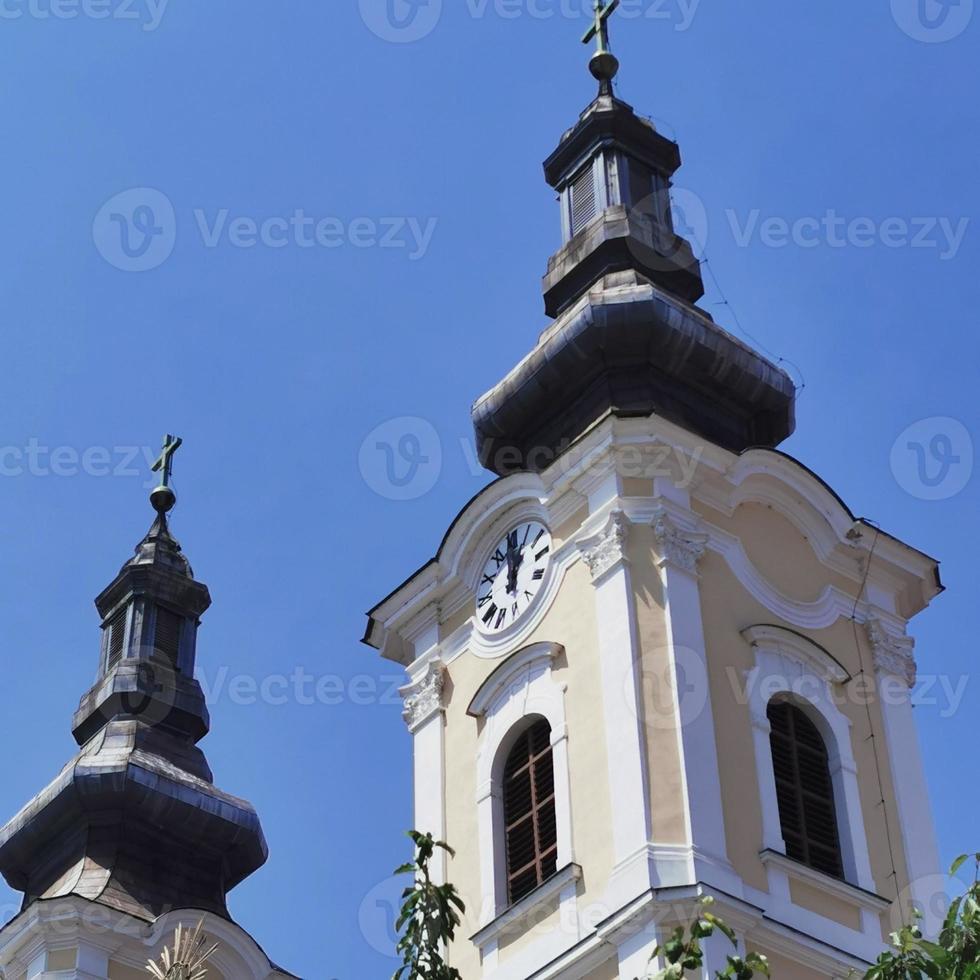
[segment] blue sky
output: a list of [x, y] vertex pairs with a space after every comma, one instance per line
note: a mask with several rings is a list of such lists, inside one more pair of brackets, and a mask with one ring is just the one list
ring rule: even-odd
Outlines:
[[[126, 458], [173, 430], [187, 441], [178, 459], [175, 530], [215, 601], [201, 634], [201, 669], [212, 698], [213, 732], [204, 744], [220, 785], [255, 802], [273, 849], [269, 865], [233, 893], [233, 911], [279, 961], [304, 977], [385, 977], [387, 874], [407, 853], [401, 831], [411, 824], [410, 746], [392, 690], [398, 675], [360, 643], [364, 611], [430, 556], [456, 510], [488, 480], [472, 462], [468, 406], [530, 348], [544, 324], [539, 278], [559, 239], [558, 211], [539, 165], [594, 93], [580, 39], [589, 0], [453, 0], [412, 11], [396, 0], [412, 40], [392, 26], [381, 0], [277, 4], [120, 0], [0, 0], [0, 56], [4, 77], [0, 260], [2, 427], [0, 431], [0, 612], [4, 626], [3, 772], [0, 813], [12, 816], [70, 757], [70, 716], [97, 669], [98, 621], [91, 604], [149, 525], [145, 469]], [[932, 0], [872, 4], [631, 0], [614, 24], [622, 96], [680, 142], [685, 162], [676, 182], [716, 280], [702, 304], [724, 325], [800, 367], [799, 431], [784, 447], [829, 480], [854, 510], [941, 559], [948, 591], [915, 625], [923, 673], [970, 679], [976, 650], [976, 490], [978, 261], [977, 24], [971, 0], [947, 9]], [[944, 859], [979, 848], [980, 783], [961, 765], [976, 742], [980, 689], [971, 679], [958, 706], [941, 695], [918, 708]], [[431, 459], [424, 484], [393, 490], [373, 446], [381, 439]], [[264, 700], [236, 678], [274, 679]], [[112, 214], [132, 216], [126, 249]]]

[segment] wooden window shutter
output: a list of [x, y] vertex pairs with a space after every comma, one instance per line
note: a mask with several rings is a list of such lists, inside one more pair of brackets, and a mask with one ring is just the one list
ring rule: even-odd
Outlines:
[[782, 702], [769, 705], [768, 716], [771, 726], [771, 744], [782, 833], [788, 856], [826, 874], [842, 879], [844, 875], [832, 780], [826, 746], [820, 732], [803, 711], [789, 703]]
[[503, 790], [504, 823], [506, 831], [506, 861], [509, 903], [514, 904], [553, 876], [557, 869], [557, 835], [551, 729], [547, 721], [541, 719], [523, 733], [509, 755], [504, 769]]
[[154, 652], [176, 668], [178, 664], [182, 627], [184, 621], [182, 617], [163, 607], [157, 607], [154, 641]]
[[573, 235], [582, 230], [598, 213], [598, 205], [594, 166], [590, 163], [573, 182], [571, 188], [571, 231]]

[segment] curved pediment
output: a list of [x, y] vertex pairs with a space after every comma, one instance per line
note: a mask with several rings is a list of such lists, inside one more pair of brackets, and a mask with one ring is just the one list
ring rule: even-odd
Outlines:
[[727, 475], [730, 486], [730, 505], [732, 511], [747, 503], [767, 505], [791, 523], [810, 544], [820, 559], [825, 561], [841, 546], [847, 546], [856, 521], [855, 516], [839, 495], [812, 471], [794, 458], [776, 450], [753, 449], [739, 456]]
[[863, 586], [874, 589], [889, 611], [908, 619], [942, 591], [937, 562], [856, 515], [830, 486], [799, 461], [778, 450], [751, 449], [704, 475], [693, 491], [696, 499], [711, 510], [702, 514], [714, 528], [712, 547], [721, 553], [744, 586], [771, 611], [800, 628], [823, 628], [843, 615], [851, 616]]

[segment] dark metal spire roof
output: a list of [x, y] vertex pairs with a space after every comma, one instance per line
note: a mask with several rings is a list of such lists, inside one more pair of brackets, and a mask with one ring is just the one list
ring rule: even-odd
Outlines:
[[618, 4], [596, 1], [596, 21], [582, 40], [598, 42], [590, 67], [601, 89], [544, 163], [546, 181], [559, 193], [564, 244], [549, 260], [543, 286], [546, 313], [552, 320], [529, 355], [472, 407], [479, 459], [497, 475], [544, 469], [594, 424], [609, 415], [640, 417], [659, 415], [737, 453], [753, 445], [775, 447], [791, 434], [795, 425], [795, 386], [783, 370], [721, 329], [696, 305], [704, 292], [700, 263], [675, 216], [670, 191], [681, 160], [679, 147], [611, 91], [618, 62], [609, 50], [608, 20]]
[[197, 744], [209, 730], [209, 717], [202, 689], [194, 676], [198, 622], [211, 603], [207, 587], [193, 578], [191, 567], [169, 530], [167, 515], [177, 499], [169, 485], [171, 458], [179, 442], [168, 438], [161, 464], [162, 482], [150, 497], [158, 516], [134, 554], [95, 602], [103, 619], [103, 641], [98, 681], [83, 697], [73, 720], [73, 733], [81, 749], [54, 780], [0, 831], [0, 871], [14, 889], [24, 892], [24, 907], [36, 900], [77, 895], [149, 921], [173, 908], [203, 908], [227, 917], [226, 893], [265, 862], [268, 852], [259, 819], [250, 804], [215, 788], [208, 763]]
[[159, 513], [147, 534], [136, 547], [134, 557], [128, 561], [125, 567], [140, 565], [153, 565], [170, 569], [193, 580], [193, 571], [179, 544], [171, 534], [166, 513]]

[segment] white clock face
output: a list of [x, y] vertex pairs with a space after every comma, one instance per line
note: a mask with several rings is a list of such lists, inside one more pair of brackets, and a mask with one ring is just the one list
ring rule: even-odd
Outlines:
[[477, 594], [477, 621], [483, 631], [491, 634], [501, 632], [522, 617], [533, 603], [543, 585], [551, 558], [552, 541], [549, 531], [539, 522], [528, 522], [520, 525], [501, 540], [485, 565]]

